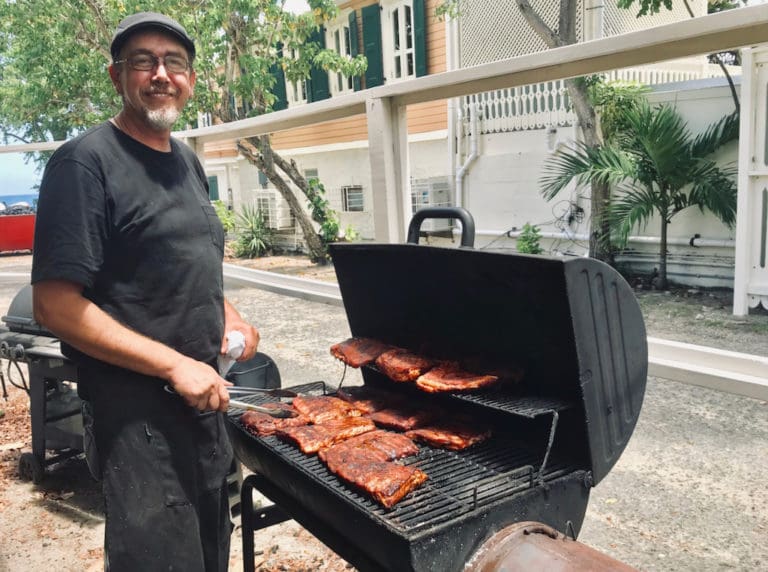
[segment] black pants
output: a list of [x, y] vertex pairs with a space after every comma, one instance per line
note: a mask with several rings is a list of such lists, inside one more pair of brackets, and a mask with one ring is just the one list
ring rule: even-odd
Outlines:
[[162, 381], [128, 373], [105, 377], [94, 371], [80, 371], [80, 382], [87, 384], [87, 395], [93, 411], [93, 427], [106, 504], [105, 568], [108, 572], [165, 571], [206, 572], [223, 572], [227, 570], [231, 529], [226, 482], [232, 459], [232, 450], [226, 432], [223, 415], [218, 413], [199, 414], [184, 404], [180, 397], [164, 392]]

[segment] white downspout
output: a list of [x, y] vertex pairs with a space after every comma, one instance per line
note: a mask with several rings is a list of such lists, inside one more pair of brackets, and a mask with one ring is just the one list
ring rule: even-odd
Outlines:
[[457, 170], [455, 179], [456, 199], [456, 206], [469, 210], [468, 193], [464, 193], [463, 182], [464, 177], [472, 163], [478, 158], [478, 132], [477, 109], [475, 103], [469, 107], [470, 123], [470, 144], [469, 153], [461, 167]]

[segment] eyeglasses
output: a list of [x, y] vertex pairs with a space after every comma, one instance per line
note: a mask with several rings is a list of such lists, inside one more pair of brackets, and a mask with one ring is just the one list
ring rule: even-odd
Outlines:
[[161, 61], [168, 72], [173, 73], [184, 73], [190, 68], [190, 64], [188, 60], [180, 56], [174, 55], [168, 55], [164, 57], [159, 57], [152, 54], [140, 54], [121, 60], [115, 61], [114, 64], [118, 64], [127, 63], [133, 70], [140, 71], [151, 71], [155, 69]]

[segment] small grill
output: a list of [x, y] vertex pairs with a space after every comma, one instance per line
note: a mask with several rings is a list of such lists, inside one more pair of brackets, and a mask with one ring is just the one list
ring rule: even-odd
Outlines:
[[[373, 367], [362, 368], [364, 384], [407, 394], [413, 403], [434, 404], [494, 425], [492, 440], [458, 453], [421, 446], [419, 455], [403, 460], [428, 473], [427, 483], [389, 510], [336, 478], [319, 460], [274, 437], [256, 438], [244, 429], [236, 415], [230, 416], [228, 426], [238, 458], [257, 474], [252, 485], [360, 570], [461, 570], [484, 543], [509, 526], [526, 521], [537, 521], [576, 538], [585, 515], [590, 489], [610, 471], [626, 445], [636, 424], [644, 394], [647, 370], [647, 347], [643, 320], [632, 290], [613, 268], [591, 259], [514, 255], [471, 250], [474, 224], [466, 210], [443, 209], [417, 214], [409, 230], [410, 244], [338, 244], [331, 251], [352, 335], [367, 337], [443, 359], [479, 358], [482, 362], [524, 368], [525, 380], [511, 387], [464, 394], [424, 394], [411, 384], [393, 383]], [[431, 215], [462, 219], [464, 249], [447, 249], [417, 245], [419, 223]], [[336, 390], [321, 383], [293, 388], [300, 393], [331, 394]], [[244, 544], [253, 541], [244, 511]]]

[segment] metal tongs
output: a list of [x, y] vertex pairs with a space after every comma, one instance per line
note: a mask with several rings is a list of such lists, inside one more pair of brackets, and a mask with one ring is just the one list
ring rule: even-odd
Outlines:
[[[230, 395], [267, 395], [275, 397], [284, 397], [289, 398], [296, 397], [298, 394], [292, 391], [278, 388], [273, 389], [241, 387], [237, 386], [226, 386]], [[231, 407], [260, 412], [278, 418], [292, 418], [298, 415], [296, 411], [289, 409], [275, 409], [257, 405], [234, 399], [230, 399], [229, 403]], [[179, 395], [170, 385], [165, 385], [164, 390], [170, 394]]]

